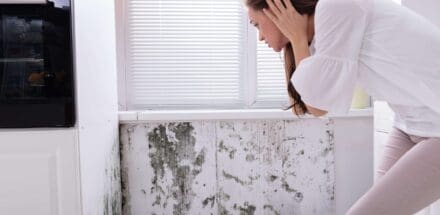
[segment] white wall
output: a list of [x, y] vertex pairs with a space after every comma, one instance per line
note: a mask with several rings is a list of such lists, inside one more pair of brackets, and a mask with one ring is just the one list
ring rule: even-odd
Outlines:
[[74, 14], [76, 70], [78, 107], [78, 124], [82, 195], [83, 215], [107, 214], [120, 213], [120, 192], [118, 176], [119, 174], [118, 137], [116, 59], [114, 1], [108, 0], [74, 0]]
[[335, 120], [334, 136], [335, 142], [335, 193], [336, 215], [344, 215], [348, 209], [373, 185], [373, 145], [374, 141], [373, 136], [373, 117], [353, 117], [351, 118], [343, 118]]
[[403, 5], [409, 8], [423, 16], [435, 24], [440, 27], [440, 1], [438, 0], [402, 0], [402, 5]]

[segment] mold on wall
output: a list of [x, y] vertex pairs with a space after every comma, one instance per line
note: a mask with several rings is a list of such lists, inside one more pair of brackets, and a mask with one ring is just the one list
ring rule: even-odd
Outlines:
[[111, 154], [106, 162], [105, 175], [106, 180], [104, 184], [106, 192], [104, 195], [103, 204], [104, 211], [103, 214], [106, 215], [118, 215], [122, 214], [121, 204], [122, 206], [121, 197], [121, 179], [120, 158], [119, 141], [115, 141], [113, 145], [111, 150]]
[[[131, 154], [127, 153], [133, 151], [132, 137], [134, 130], [135, 126], [131, 125], [125, 125], [120, 127], [120, 157], [121, 163], [120, 161], [121, 175], [121, 202], [122, 214], [131, 214], [131, 197], [129, 188], [128, 190], [130, 184], [129, 179], [130, 179], [128, 173], [134, 171], [129, 168], [129, 163], [124, 161], [130, 160], [130, 157], [125, 158]], [[139, 167], [134, 167], [137, 168]]]
[[129, 124], [121, 125], [122, 189], [123, 214], [254, 214], [330, 214], [334, 209], [334, 159], [333, 122], [328, 119], [312, 119], [308, 120], [260, 120], [171, 122], [158, 122], [142, 124]]

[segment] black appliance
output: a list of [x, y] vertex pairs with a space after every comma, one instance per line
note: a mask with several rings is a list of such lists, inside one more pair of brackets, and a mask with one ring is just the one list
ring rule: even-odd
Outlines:
[[0, 128], [64, 127], [73, 127], [75, 123], [74, 73], [73, 62], [71, 6], [70, 0], [0, 0]]

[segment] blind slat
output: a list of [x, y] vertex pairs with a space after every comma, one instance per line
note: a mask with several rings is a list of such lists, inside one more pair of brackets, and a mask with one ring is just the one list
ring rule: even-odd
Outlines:
[[282, 102], [287, 101], [286, 82], [285, 77], [283, 57], [280, 53], [276, 53], [271, 49], [267, 47], [265, 43], [261, 42], [258, 42], [257, 47], [257, 98], [257, 102], [262, 102], [270, 100]]

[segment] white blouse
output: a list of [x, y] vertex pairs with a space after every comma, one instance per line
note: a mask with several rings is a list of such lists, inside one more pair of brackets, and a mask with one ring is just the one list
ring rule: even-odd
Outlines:
[[357, 84], [375, 99], [387, 101], [396, 114], [395, 126], [409, 134], [424, 136], [433, 136], [440, 137], [440, 28], [414, 12], [389, 0], [320, 0], [317, 5], [315, 13], [315, 34], [312, 46], [313, 51], [311, 56], [302, 60], [291, 79], [292, 83], [306, 104], [333, 113], [346, 113], [350, 107], [354, 88]]

